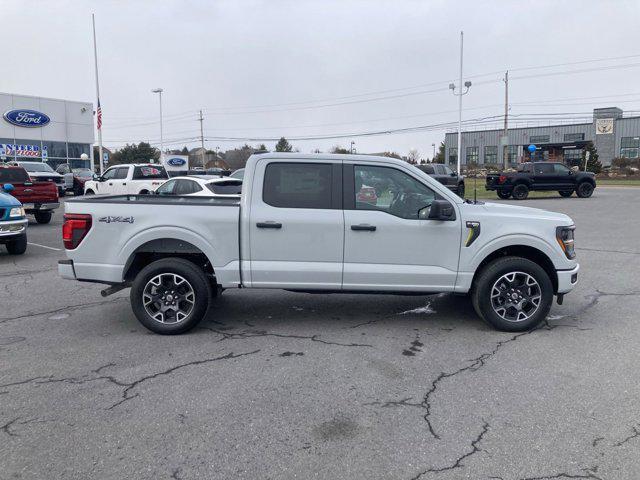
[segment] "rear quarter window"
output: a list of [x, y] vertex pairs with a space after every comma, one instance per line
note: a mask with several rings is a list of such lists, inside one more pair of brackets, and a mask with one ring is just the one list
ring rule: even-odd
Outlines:
[[133, 180], [148, 179], [167, 179], [169, 178], [163, 166], [136, 166], [134, 169]]

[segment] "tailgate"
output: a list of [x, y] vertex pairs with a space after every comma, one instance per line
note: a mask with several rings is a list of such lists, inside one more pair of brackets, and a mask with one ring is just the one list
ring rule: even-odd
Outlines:
[[498, 181], [500, 176], [500, 174], [487, 174], [486, 177], [486, 187], [492, 187], [498, 185]]
[[44, 182], [35, 182], [31, 185], [27, 184], [14, 184], [15, 189], [12, 193], [16, 198], [24, 204], [43, 203], [53, 203], [58, 202], [58, 192], [55, 183], [46, 181]]

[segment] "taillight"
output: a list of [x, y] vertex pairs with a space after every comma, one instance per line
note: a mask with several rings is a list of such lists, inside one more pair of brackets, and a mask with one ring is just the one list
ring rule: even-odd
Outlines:
[[91, 228], [92, 224], [92, 217], [88, 214], [65, 214], [62, 230], [63, 242], [66, 250], [71, 250], [76, 248], [87, 234]]
[[500, 175], [498, 181], [501, 184], [505, 183], [507, 181], [507, 177], [504, 175]]

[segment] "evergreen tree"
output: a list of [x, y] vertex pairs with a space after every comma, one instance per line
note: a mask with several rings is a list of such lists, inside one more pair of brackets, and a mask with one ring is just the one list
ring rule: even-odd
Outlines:
[[275, 147], [275, 151], [278, 152], [290, 152], [292, 151], [292, 147], [289, 143], [285, 138], [286, 137], [281, 137], [281, 138], [277, 143]]
[[589, 152], [589, 158], [587, 162], [587, 171], [591, 172], [595, 174], [599, 174], [602, 170], [602, 165], [599, 160], [599, 156], [597, 150], [591, 141], [589, 142], [586, 147], [583, 151], [582, 156], [582, 161], [580, 167], [581, 171], [584, 168], [587, 152]]

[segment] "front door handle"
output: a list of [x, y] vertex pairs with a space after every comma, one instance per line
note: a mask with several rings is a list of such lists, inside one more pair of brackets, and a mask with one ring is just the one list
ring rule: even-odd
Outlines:
[[121, 185], [126, 186], [127, 185], [126, 182], [122, 182], [124, 183]]
[[376, 231], [376, 226], [365, 224], [361, 224], [359, 225], [353, 225], [352, 224], [351, 229], [355, 231]]
[[280, 223], [275, 222], [271, 221], [266, 221], [268, 222], [259, 222], [255, 225], [259, 228], [280, 229], [282, 228], [282, 224]]

